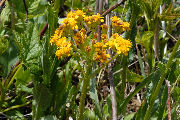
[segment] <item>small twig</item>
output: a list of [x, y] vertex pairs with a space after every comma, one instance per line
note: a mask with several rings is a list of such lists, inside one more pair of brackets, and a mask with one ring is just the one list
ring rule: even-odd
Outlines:
[[159, 24], [157, 20], [155, 24], [154, 38], [154, 46], [155, 56], [159, 62], [159, 40], [158, 42], [159, 38], [159, 27], [158, 26]]
[[170, 96], [171, 98], [170, 93], [170, 83], [167, 79], [166, 81], [166, 84], [168, 88], [168, 99], [167, 103], [168, 113], [168, 120], [171, 120], [171, 102], [170, 99], [171, 101]]
[[23, 0], [25, 10], [26, 14], [26, 21], [25, 19], [26, 23], [28, 20], [28, 11], [25, 0]]
[[127, 0], [122, 0], [122, 1], [117, 3], [113, 6], [105, 11], [101, 16], [104, 17], [105, 16], [113, 10], [119, 6], [123, 4], [125, 4], [123, 3]]
[[167, 33], [170, 37], [176, 41], [178, 40], [174, 37], [168, 32], [159, 25], [159, 27]]
[[94, 14], [97, 14], [99, 10], [99, 0], [96, 0], [95, 9]]
[[[101, 22], [98, 26], [97, 30], [98, 36], [98, 40], [100, 43], [101, 37], [101, 26], [100, 28], [101, 24]], [[99, 14], [102, 14], [103, 8], [103, 0], [99, 0]]]
[[[113, 69], [112, 71], [113, 65], [111, 61], [108, 65], [108, 76], [110, 87], [110, 91], [112, 106], [112, 120], [117, 120], [117, 104], [116, 97], [115, 88], [113, 74]], [[107, 14], [106, 17], [106, 23], [108, 27], [107, 31], [107, 35], [108, 39], [110, 38], [111, 34], [111, 25], [110, 18], [110, 14]], [[109, 6], [109, 0], [105, 0], [105, 9], [108, 10]], [[108, 51], [111, 56], [112, 56], [112, 51], [108, 50], [110, 51]]]
[[99, 0], [99, 14], [102, 14], [103, 10], [103, 4], [104, 0]]
[[48, 24], [47, 21], [40, 33], [40, 39], [42, 39], [42, 37], [45, 33], [48, 28]]
[[[128, 65], [128, 68], [137, 63], [138, 62], [140, 62], [138, 60], [132, 63], [133, 64]], [[122, 71], [123, 69], [121, 67], [121, 69], [113, 73], [113, 75], [114, 75]]]

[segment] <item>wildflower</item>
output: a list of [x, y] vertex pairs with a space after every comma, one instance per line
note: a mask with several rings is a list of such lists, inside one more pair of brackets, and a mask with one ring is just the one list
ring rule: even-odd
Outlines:
[[74, 19], [78, 21], [79, 18], [79, 20], [83, 20], [84, 16], [85, 18], [85, 13], [81, 10], [77, 10], [73, 12], [71, 11], [67, 14], [67, 18], [76, 18]]
[[101, 37], [102, 43], [104, 43], [104, 44], [108, 42], [107, 34], [102, 34]]
[[[83, 20], [85, 16], [85, 13], [81, 10], [77, 10], [73, 12], [71, 11], [67, 14], [67, 18], [72, 18], [76, 21], [76, 25], [81, 29], [83, 26]], [[76, 29], [78, 29], [77, 27]]]
[[130, 24], [127, 22], [123, 22], [123, 29], [126, 30], [130, 30]]
[[84, 17], [84, 21], [85, 21], [87, 25], [90, 30], [95, 31], [95, 30], [100, 23], [105, 21], [101, 18], [103, 18], [105, 17], [101, 17], [99, 13], [97, 13], [97, 15], [88, 16]]
[[77, 45], [78, 46], [84, 43], [87, 38], [86, 32], [85, 29], [82, 28], [79, 32], [77, 32], [73, 38], [75, 41], [75, 42]]
[[101, 26], [102, 30], [101, 31], [102, 34], [106, 34], [107, 32], [107, 26], [108, 25], [104, 24], [102, 25]]
[[127, 55], [127, 53], [130, 49], [132, 44], [131, 43], [129, 40], [126, 40], [124, 39], [116, 33], [117, 34], [113, 34], [110, 41], [109, 41], [105, 44], [110, 47], [108, 48], [110, 48], [116, 51], [118, 53], [116, 54], [121, 54], [121, 53], [125, 55]]
[[78, 29], [78, 27], [76, 23], [78, 22], [74, 20], [76, 19], [72, 18], [65, 18], [63, 22], [64, 23], [63, 26], [69, 29], [75, 30], [73, 29]]
[[55, 43], [57, 47], [66, 46], [67, 46], [68, 42], [67, 44], [67, 38], [65, 37], [61, 37], [63, 38], [58, 39]]
[[51, 37], [50, 42], [51, 46], [53, 43], [56, 43], [56, 40], [57, 42], [60, 37], [61, 37], [62, 33], [61, 29], [59, 28], [54, 32], [56, 33], [52, 36]]
[[90, 46], [86, 46], [85, 49], [88, 53], [89, 52], [91, 51], [91, 47]]
[[130, 25], [128, 22], [124, 22], [119, 18], [115, 15], [115, 16], [111, 18], [112, 20], [112, 25], [115, 33], [118, 32], [116, 33], [120, 33], [126, 30], [129, 30], [130, 28], [129, 29]]
[[[71, 42], [70, 41], [66, 41], [66, 38], [62, 38], [62, 40], [61, 38], [62, 42], [58, 41], [57, 44], [58, 48], [56, 52], [56, 56], [59, 56], [57, 57], [62, 59], [64, 57], [70, 56], [70, 54], [72, 50], [71, 46], [72, 46]], [[62, 44], [59, 44], [60, 43]]]
[[62, 47], [62, 48], [57, 50], [56, 52], [56, 56], [58, 56], [58, 60], [60, 57], [62, 61], [63, 57], [71, 56], [70, 55], [70, 51], [72, 51], [72, 48], [70, 47]]
[[108, 62], [108, 58], [110, 58], [110, 55], [105, 52], [107, 51], [104, 50], [96, 52], [96, 54], [94, 56], [94, 60], [97, 61], [104, 63], [107, 63]]
[[110, 55], [106, 53], [106, 47], [103, 42], [98, 42], [94, 44], [95, 50], [96, 52], [94, 56], [94, 60], [97, 61], [104, 63], [107, 63], [108, 62], [108, 58], [110, 58]]

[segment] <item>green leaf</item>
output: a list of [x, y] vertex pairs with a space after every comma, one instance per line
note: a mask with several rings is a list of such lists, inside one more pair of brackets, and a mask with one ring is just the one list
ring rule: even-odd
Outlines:
[[124, 120], [132, 120], [135, 114], [136, 113], [132, 113], [130, 114], [126, 116], [125, 116]]
[[103, 117], [101, 108], [100, 103], [98, 97], [97, 91], [96, 88], [96, 84], [95, 79], [91, 79], [90, 82], [90, 90], [89, 95], [90, 93], [90, 98], [94, 101], [96, 109], [97, 110], [95, 110], [97, 114], [100, 119], [103, 119], [102, 115]]
[[145, 79], [146, 76], [143, 65], [143, 63], [141, 55], [139, 49], [137, 49], [137, 53], [140, 66], [141, 72]]
[[30, 71], [28, 69], [24, 70], [25, 69], [20, 69], [20, 70], [16, 76], [16, 81], [15, 86], [18, 86], [19, 84], [24, 85], [28, 84], [32, 79], [31, 80]]
[[168, 93], [168, 89], [166, 85], [163, 90], [163, 92], [161, 96], [161, 100], [159, 104], [158, 116], [158, 120], [162, 120], [163, 119], [163, 115], [166, 110], [167, 105]]
[[148, 31], [144, 32], [142, 36], [142, 40], [141, 40], [143, 45], [145, 48], [148, 54], [149, 52], [150, 54], [150, 47], [149, 49], [150, 39], [154, 36], [154, 32], [152, 31]]
[[29, 14], [35, 15], [40, 14], [42, 14], [46, 12], [46, 8], [45, 10], [46, 6], [44, 5], [48, 5], [48, 4], [47, 0], [35, 0], [30, 6], [28, 9]]
[[4, 38], [0, 38], [0, 56], [5, 52], [9, 45], [9, 41], [8, 40]]
[[144, 79], [144, 77], [133, 72], [128, 69], [127, 70], [127, 81], [130, 82], [142, 82]]
[[96, 116], [95, 112], [87, 109], [86, 111], [85, 109], [84, 116], [85, 119], [96, 120]]
[[33, 90], [34, 90], [34, 101], [35, 99], [34, 104], [34, 117], [35, 119], [39, 119], [41, 117], [45, 115], [45, 111], [50, 107], [52, 98], [52, 95], [48, 88], [43, 84], [39, 84], [39, 85], [36, 84]]
[[121, 105], [120, 109], [121, 107], [120, 111], [122, 111], [132, 98], [133, 97], [142, 89], [152, 81], [152, 80], [155, 81], [159, 80], [159, 78], [161, 75], [161, 71], [160, 70], [156, 70], [158, 71], [154, 72], [145, 78], [136, 88], [125, 100]]
[[175, 58], [180, 58], [180, 48], [176, 53], [174, 57]]
[[16, 64], [18, 60], [17, 53], [16, 45], [15, 45], [14, 41], [10, 38], [9, 46], [8, 47], [4, 53], [0, 56], [0, 64], [2, 67], [3, 73], [3, 77], [6, 77], [10, 71], [12, 66]]
[[56, 116], [50, 115], [48, 116], [43, 117], [39, 120], [58, 120]]
[[64, 0], [55, 0], [54, 3], [54, 11], [55, 9], [56, 13], [59, 13], [59, 9], [60, 7], [64, 2]]
[[106, 119], [109, 115], [108, 108], [108, 105], [106, 103], [103, 107], [103, 111]]
[[16, 85], [17, 92], [21, 92], [20, 91], [29, 93], [33, 94], [32, 93], [33, 88], [28, 88], [27, 86], [20, 84], [17, 86]]
[[24, 33], [20, 33], [14, 32], [15, 39], [16, 43], [18, 46], [20, 54], [20, 58], [22, 62], [23, 61], [25, 65], [30, 71], [32, 73], [36, 75], [40, 73], [41, 71], [40, 57], [42, 53], [42, 47], [40, 43], [39, 33], [38, 30], [37, 25], [29, 22], [26, 26]]

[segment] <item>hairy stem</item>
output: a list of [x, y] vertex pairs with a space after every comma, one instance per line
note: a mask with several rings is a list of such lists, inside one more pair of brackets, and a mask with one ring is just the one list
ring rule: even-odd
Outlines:
[[89, 76], [91, 73], [92, 66], [89, 64], [88, 64], [84, 67], [86, 67], [85, 70], [86, 68], [86, 73], [84, 73], [83, 81], [84, 79], [83, 83], [80, 99], [79, 111], [80, 110], [79, 120], [83, 120], [83, 116], [85, 103], [86, 93], [87, 95], [89, 85], [90, 83], [90, 76]]
[[80, 107], [79, 105], [80, 113], [79, 120], [83, 120], [83, 115], [84, 111], [85, 101], [87, 91], [87, 87], [88, 89], [90, 79], [88, 78], [84, 78], [82, 90], [80, 100]]

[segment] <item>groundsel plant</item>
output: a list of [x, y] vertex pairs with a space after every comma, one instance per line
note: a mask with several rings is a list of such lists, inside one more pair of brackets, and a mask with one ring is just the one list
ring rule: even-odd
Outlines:
[[[65, 18], [55, 32], [55, 34], [51, 37], [50, 42], [51, 45], [55, 45], [57, 49], [56, 52], [56, 56], [60, 59], [62, 60], [67, 57], [72, 56], [79, 64], [81, 68], [81, 70], [83, 85], [81, 93], [80, 104], [79, 108], [80, 112], [79, 119], [82, 119], [83, 115], [85, 100], [86, 95], [88, 87], [89, 87], [89, 81], [97, 71], [97, 70], [93, 71], [93, 66], [95, 62], [97, 62], [101, 63], [105, 66], [106, 65], [113, 59], [119, 55], [122, 54], [127, 55], [129, 50], [130, 50], [132, 43], [128, 40], [122, 38], [124, 37], [121, 37], [122, 32], [123, 32], [130, 29], [130, 26], [128, 22], [124, 22], [119, 18], [116, 16], [112, 17], [112, 23], [113, 33], [112, 35], [108, 40], [107, 35], [107, 26], [104, 22], [104, 17], [101, 17], [99, 13], [96, 14], [98, 15], [86, 16], [85, 13], [81, 10], [77, 10], [75, 11], [71, 11], [67, 14], [67, 18]], [[99, 24], [100, 26], [101, 24], [101, 32], [100, 41], [98, 38], [98, 33], [95, 32]], [[108, 54], [107, 50], [111, 50], [115, 53], [115, 57], [111, 58], [110, 54]], [[83, 64], [79, 62], [84, 61]]]

